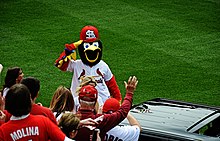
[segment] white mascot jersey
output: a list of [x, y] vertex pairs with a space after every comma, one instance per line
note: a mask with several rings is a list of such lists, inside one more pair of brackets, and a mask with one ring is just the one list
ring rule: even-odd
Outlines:
[[79, 59], [77, 60], [71, 60], [68, 65], [67, 71], [73, 72], [73, 76], [71, 86], [71, 91], [73, 95], [74, 99], [78, 96], [76, 93], [76, 88], [79, 86], [80, 82], [80, 77], [85, 76], [93, 76], [95, 79], [97, 83], [96, 90], [97, 88], [98, 94], [98, 101], [100, 105], [104, 105], [103, 104], [106, 100], [106, 99], [110, 98], [110, 94], [107, 86], [105, 82], [105, 81], [109, 81], [113, 76], [113, 75], [108, 65], [102, 60], [97, 64], [91, 67], [87, 65], [83, 64], [83, 62]]

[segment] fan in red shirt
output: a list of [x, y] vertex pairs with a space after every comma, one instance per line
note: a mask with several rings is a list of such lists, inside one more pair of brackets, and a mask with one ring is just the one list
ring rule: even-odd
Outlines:
[[35, 115], [42, 115], [48, 117], [53, 123], [57, 124], [56, 118], [55, 117], [53, 113], [49, 108], [42, 106], [39, 105], [35, 103], [36, 100], [38, 96], [40, 89], [40, 82], [37, 78], [31, 77], [26, 77], [28, 78], [23, 78], [21, 82], [21, 84], [23, 84], [28, 87], [29, 90], [31, 94], [32, 104], [33, 102], [32, 108], [30, 114]]
[[[36, 98], [37, 99], [40, 88], [40, 81], [37, 79], [33, 77], [26, 77], [28, 78], [23, 78], [21, 82], [21, 84], [24, 84], [29, 90], [31, 94], [32, 104], [33, 104], [32, 107], [30, 114], [35, 115], [42, 115], [49, 118], [51, 121], [57, 125], [57, 122], [55, 117], [53, 113], [49, 108], [41, 106], [35, 103]], [[5, 122], [9, 121], [11, 116], [12, 116], [7, 110], [1, 109], [4, 110], [4, 113], [6, 116]]]
[[98, 129], [100, 130], [100, 134], [101, 140], [104, 140], [105, 134], [111, 129], [117, 125], [126, 118], [129, 111], [132, 105], [133, 97], [134, 89], [135, 91], [138, 82], [137, 78], [135, 76], [128, 78], [128, 82], [125, 82], [126, 94], [126, 95], [122, 104], [120, 108], [116, 112], [109, 114], [95, 114], [94, 110], [96, 102], [97, 102], [98, 93], [95, 87], [90, 85], [83, 86], [80, 90], [79, 94], [79, 98], [80, 106], [79, 110], [77, 113], [82, 121], [82, 119], [90, 118], [95, 119], [99, 124], [94, 127], [95, 126], [86, 126], [80, 127], [76, 136], [74, 139], [78, 141], [87, 141], [92, 140], [93, 134], [94, 129]]
[[20, 141], [35, 140], [48, 141], [46, 140], [67, 141], [72, 139], [67, 138], [63, 132], [59, 129], [57, 125], [51, 122], [47, 117], [39, 115], [31, 115], [30, 113], [32, 105], [31, 99], [30, 97], [30, 93], [28, 89], [25, 85], [21, 84], [14, 84], [9, 90], [6, 96], [5, 101], [5, 107], [12, 116], [9, 121], [0, 126], [0, 140], [3, 141], [16, 141], [14, 140]]
[[42, 115], [49, 118], [53, 123], [57, 124], [56, 118], [55, 117], [53, 113], [49, 108], [42, 106], [39, 105], [35, 103], [36, 100], [38, 96], [40, 89], [40, 82], [37, 78], [31, 77], [26, 77], [28, 78], [24, 78], [21, 80], [21, 84], [23, 84], [28, 87], [29, 90], [31, 94], [32, 103], [33, 103], [31, 111], [32, 116], [33, 115]]

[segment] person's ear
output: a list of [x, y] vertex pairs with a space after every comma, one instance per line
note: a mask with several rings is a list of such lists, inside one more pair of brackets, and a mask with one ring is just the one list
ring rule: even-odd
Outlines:
[[71, 132], [70, 131], [69, 136], [72, 140], [76, 135], [77, 134], [76, 131], [75, 132]]

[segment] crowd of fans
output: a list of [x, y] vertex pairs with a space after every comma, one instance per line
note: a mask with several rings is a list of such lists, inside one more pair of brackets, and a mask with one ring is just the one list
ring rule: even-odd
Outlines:
[[[126, 93], [123, 101], [119, 101], [114, 98], [109, 98], [103, 103], [101, 102], [96, 86], [97, 84], [94, 78], [90, 76], [82, 79], [81, 84], [77, 87], [76, 92], [79, 96], [74, 97], [69, 89], [64, 86], [59, 86], [54, 93], [51, 99], [49, 107], [45, 107], [39, 103], [35, 103], [40, 90], [40, 80], [33, 77], [24, 77], [24, 73], [20, 67], [14, 67], [9, 69], [8, 67], [5, 78], [5, 82], [0, 93], [0, 141], [16, 141], [14, 140], [22, 141], [27, 140], [58, 141], [67, 141], [71, 140], [82, 141], [112, 141], [116, 139], [119, 141], [137, 141], [140, 133], [141, 127], [139, 123], [132, 115], [129, 111], [132, 105], [134, 91], [135, 91], [138, 81], [135, 76], [130, 76], [128, 80], [125, 84]], [[118, 126], [126, 118], [130, 124], [129, 126]], [[0, 65], [1, 72], [3, 67]]]

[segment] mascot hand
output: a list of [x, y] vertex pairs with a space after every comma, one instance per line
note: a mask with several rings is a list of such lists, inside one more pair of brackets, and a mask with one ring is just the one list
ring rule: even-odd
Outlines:
[[67, 62], [69, 60], [76, 60], [76, 52], [75, 51], [73, 52], [67, 56], [64, 56], [63, 58], [64, 62]]
[[82, 40], [80, 40], [76, 42], [71, 44], [65, 44], [65, 48], [63, 52], [61, 53], [59, 58], [55, 61], [55, 66], [56, 66], [62, 70], [64, 70], [65, 71], [67, 67], [70, 60], [76, 60], [76, 50], [79, 45], [84, 41]]
[[73, 50], [77, 49], [77, 48], [83, 41], [84, 40], [79, 40], [79, 41], [69, 44], [65, 44], [65, 47], [69, 50]]
[[65, 48], [66, 46], [65, 51], [66, 56], [68, 56], [72, 53], [74, 53], [77, 48], [83, 41], [84, 40], [80, 40], [71, 44], [65, 44]]

